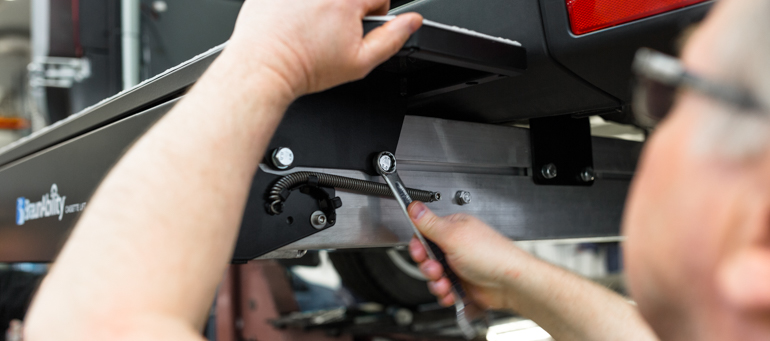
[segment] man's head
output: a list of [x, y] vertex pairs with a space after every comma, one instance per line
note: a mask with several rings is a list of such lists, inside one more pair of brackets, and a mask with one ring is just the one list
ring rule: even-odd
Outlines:
[[[630, 193], [624, 220], [624, 232], [628, 237], [626, 244], [626, 268], [631, 292], [645, 317], [662, 338], [701, 339], [715, 338], [728, 339], [767, 338], [770, 334], [770, 111], [759, 115], [749, 115], [732, 106], [693, 91], [683, 90], [666, 120], [660, 124], [648, 142]], [[749, 89], [765, 108], [770, 108], [770, 0], [721, 0], [689, 40], [683, 51], [683, 63], [688, 70], [710, 80]]]

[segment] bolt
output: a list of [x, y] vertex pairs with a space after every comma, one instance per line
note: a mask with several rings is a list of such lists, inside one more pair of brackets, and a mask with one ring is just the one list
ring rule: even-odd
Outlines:
[[541, 170], [541, 173], [544, 178], [548, 179], [552, 179], [556, 177], [557, 175], [557, 169], [555, 165], [553, 163], [549, 163], [549, 164], [544, 165]]
[[441, 199], [441, 193], [439, 192], [432, 192], [431, 197], [431, 202], [436, 201], [440, 201]]
[[595, 172], [593, 168], [591, 167], [587, 167], [581, 172], [580, 176], [582, 181], [586, 182], [590, 182], [594, 180], [595, 180]]
[[281, 170], [289, 168], [293, 164], [294, 156], [293, 152], [290, 148], [284, 147], [279, 147], [274, 150], [273, 151], [271, 159], [274, 167]]
[[322, 229], [326, 226], [327, 222], [327, 218], [325, 214], [321, 211], [315, 211], [311, 216], [311, 217], [310, 221], [312, 226], [317, 229]]
[[455, 197], [459, 205], [463, 205], [470, 204], [472, 200], [471, 192], [467, 191], [461, 190], [456, 192], [456, 196]]
[[396, 167], [396, 161], [395, 157], [392, 153], [388, 152], [383, 152], [378, 155], [377, 160], [376, 166], [380, 172], [385, 174], [389, 174], [394, 172]]
[[379, 161], [380, 163], [380, 167], [382, 167], [382, 169], [386, 170], [390, 169], [392, 163], [390, 158], [386, 155], [382, 155], [384, 156], [381, 156]]

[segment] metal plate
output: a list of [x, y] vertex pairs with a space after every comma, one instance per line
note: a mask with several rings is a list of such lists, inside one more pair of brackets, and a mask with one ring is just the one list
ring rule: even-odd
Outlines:
[[[641, 145], [635, 142], [593, 137], [592, 141], [597, 179], [592, 187], [540, 186], [534, 184], [527, 168], [530, 164], [528, 129], [406, 116], [396, 154], [401, 178], [407, 186], [421, 189], [442, 192], [444, 199], [427, 205], [438, 214], [468, 213], [478, 217], [508, 237], [520, 240], [602, 237], [618, 236], [625, 198]], [[337, 223], [334, 227], [287, 246], [282, 249], [360, 248], [404, 245], [411, 239], [413, 232], [395, 200], [364, 195], [338, 190], [337, 194], [345, 204], [337, 211]], [[333, 174], [372, 181], [380, 181], [380, 177], [367, 175], [362, 172], [343, 170], [302, 168], [293, 171], [306, 170]], [[452, 197], [459, 190], [471, 191], [473, 198], [472, 204], [459, 206]]]
[[[436, 214], [468, 213], [478, 217], [507, 236], [518, 240], [613, 236], [619, 234], [620, 220], [629, 180], [597, 180], [593, 187], [545, 187], [535, 185], [530, 178], [524, 176], [411, 171], [404, 170], [399, 173], [406, 185], [442, 192], [445, 196], [460, 190], [470, 191], [473, 195], [473, 203], [461, 206], [449, 199], [427, 204]], [[343, 202], [343, 207], [337, 210], [337, 223], [334, 227], [287, 246], [282, 249], [315, 249], [356, 248], [404, 245], [411, 239], [413, 232], [395, 200], [351, 193], [340, 190], [336, 192]], [[354, 171], [319, 169], [300, 169], [376, 181], [377, 177]]]

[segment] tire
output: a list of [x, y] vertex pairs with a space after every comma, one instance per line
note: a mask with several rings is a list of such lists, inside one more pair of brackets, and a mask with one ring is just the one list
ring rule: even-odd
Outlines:
[[428, 292], [426, 280], [420, 275], [415, 263], [411, 261], [407, 251], [398, 251], [394, 249], [364, 249], [362, 250], [339, 250], [329, 253], [330, 259], [341, 278], [343, 285], [350, 290], [358, 297], [366, 301], [379, 303], [385, 305], [397, 305], [407, 307], [413, 307], [423, 304], [436, 302], [435, 297]]

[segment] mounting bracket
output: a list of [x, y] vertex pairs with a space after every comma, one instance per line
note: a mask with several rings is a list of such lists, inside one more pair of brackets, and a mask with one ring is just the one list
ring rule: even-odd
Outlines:
[[581, 118], [574, 118], [570, 115], [530, 119], [530, 131], [533, 181], [539, 185], [554, 185], [591, 186], [594, 182], [595, 174], [593, 166], [592, 143], [589, 119], [585, 117]]

